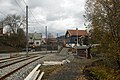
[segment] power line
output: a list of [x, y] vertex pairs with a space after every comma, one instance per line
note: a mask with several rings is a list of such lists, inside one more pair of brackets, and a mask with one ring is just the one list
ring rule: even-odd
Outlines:
[[40, 24], [35, 17], [30, 9], [29, 10], [36, 22], [40, 25]]
[[[30, 8], [29, 9], [29, 10], [33, 18], [35, 19], [36, 23], [38, 23], [40, 26], [40, 24], [35, 17], [32, 12]], [[29, 5], [24, 1], [26, 0], [22, 0], [26, 6], [27, 5]]]
[[[41, 25], [37, 20], [33, 14], [30, 8], [28, 8], [30, 13], [31, 13], [31, 14], [35, 21], [34, 23], [36, 23], [41, 26]], [[28, 4], [24, 1], [26, 0], [22, 0], [25, 5], [27, 6]], [[30, 18], [29, 19], [32, 21]], [[27, 22], [30, 23], [32, 22]]]
[[28, 4], [24, 1], [26, 0], [21, 0], [23, 1], [26, 6]]
[[7, 16], [12, 18], [15, 19], [13, 17], [9, 15], [5, 15], [4, 13], [0, 11], [1, 14], [4, 15], [5, 18]]
[[18, 0], [15, 0], [15, 1], [21, 10], [25, 13], [25, 12], [17, 1]]
[[5, 16], [5, 14], [4, 14], [0, 11], [1, 14]]
[[[21, 8], [21, 7], [19, 3], [18, 4], [17, 0], [15, 0], [17, 4], [24, 13], [26, 12]], [[24, 4], [27, 5], [25, 1], [23, 0]], [[30, 18], [29, 19], [32, 21]]]

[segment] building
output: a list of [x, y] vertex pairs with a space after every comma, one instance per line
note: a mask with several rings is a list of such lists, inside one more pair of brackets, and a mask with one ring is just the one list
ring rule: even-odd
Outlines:
[[90, 59], [91, 58], [91, 54], [90, 51], [91, 47], [89, 46], [76, 46], [74, 47], [76, 51], [75, 54], [77, 57], [86, 58]]
[[43, 39], [45, 40], [45, 44], [43, 45], [47, 46], [47, 50], [56, 50], [58, 45], [57, 40], [57, 39], [53, 37], [54, 38], [49, 38], [45, 39], [47, 38]]
[[77, 30], [67, 30], [65, 35], [66, 41], [66, 46], [70, 46], [71, 47], [76, 46], [74, 45], [78, 43], [79, 45], [83, 45], [82, 37], [83, 39], [83, 37], [87, 37], [88, 35], [86, 31], [87, 30], [79, 30], [75, 29]]
[[62, 36], [57, 37], [57, 39], [58, 45], [63, 46], [65, 44], [66, 40], [64, 35]]
[[40, 46], [42, 41], [42, 33], [38, 33], [34, 32], [36, 33], [29, 33], [29, 39], [28, 43], [29, 41], [29, 46], [36, 47], [36, 46]]

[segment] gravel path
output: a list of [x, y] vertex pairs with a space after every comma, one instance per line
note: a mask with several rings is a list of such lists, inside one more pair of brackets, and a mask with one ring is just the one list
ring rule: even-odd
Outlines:
[[49, 79], [43, 79], [46, 80], [86, 80], [83, 74], [83, 69], [85, 66], [87, 64], [91, 62], [91, 60], [85, 59], [74, 59], [71, 63], [63, 65], [59, 71], [56, 72], [58, 73], [52, 74], [52, 75], [47, 78]]

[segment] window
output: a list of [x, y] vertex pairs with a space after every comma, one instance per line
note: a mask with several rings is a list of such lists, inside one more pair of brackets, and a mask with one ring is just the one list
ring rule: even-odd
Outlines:
[[39, 44], [39, 42], [36, 42], [36, 44]]
[[32, 37], [29, 38], [32, 39]]
[[75, 39], [75, 42], [77, 42], [77, 39]]

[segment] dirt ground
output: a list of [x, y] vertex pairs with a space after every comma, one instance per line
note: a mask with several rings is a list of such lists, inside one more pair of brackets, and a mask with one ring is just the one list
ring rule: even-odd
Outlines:
[[43, 77], [43, 80], [88, 80], [86, 79], [85, 78], [83, 74], [83, 70], [85, 66], [86, 65], [90, 63], [91, 63], [92, 60], [90, 59], [79, 59], [75, 58], [70, 62], [72, 63], [68, 63], [61, 66], [62, 65], [52, 66], [47, 66], [43, 67], [42, 71], [46, 72], [45, 73]]

